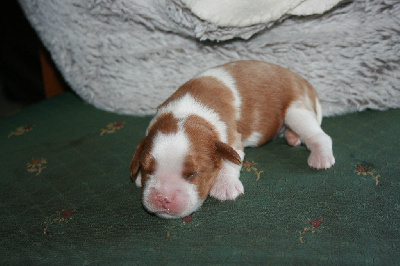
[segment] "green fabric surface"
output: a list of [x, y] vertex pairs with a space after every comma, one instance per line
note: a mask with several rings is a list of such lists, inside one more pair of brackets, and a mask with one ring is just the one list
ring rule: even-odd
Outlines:
[[98, 110], [68, 92], [27, 108], [16, 115], [0, 119], [0, 264], [62, 264], [66, 265], [97, 264], [201, 264], [205, 263], [220, 264], [360, 264], [392, 265], [400, 263], [400, 110], [371, 111], [324, 119], [322, 126], [326, 133], [332, 137], [336, 164], [325, 172], [310, 169], [307, 164], [308, 150], [303, 146], [290, 148], [281, 137], [259, 148], [247, 148], [241, 178], [246, 192], [235, 201], [220, 202], [209, 197], [199, 211], [184, 219], [164, 220], [145, 212], [140, 201], [140, 191], [129, 179], [129, 164], [137, 144], [144, 135], [150, 117], [131, 117]]

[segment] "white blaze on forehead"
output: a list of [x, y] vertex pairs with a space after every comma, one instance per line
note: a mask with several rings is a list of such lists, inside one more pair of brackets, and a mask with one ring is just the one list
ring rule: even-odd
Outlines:
[[184, 131], [185, 130], [180, 129], [177, 133], [165, 134], [158, 132], [153, 141], [153, 148], [151, 153], [157, 163], [157, 169], [164, 169], [164, 171], [174, 171], [172, 172], [181, 171], [185, 158], [189, 151], [190, 144], [189, 140]]
[[205, 119], [213, 125], [217, 130], [220, 136], [220, 140], [226, 143], [228, 140], [227, 132], [227, 128], [225, 123], [221, 121], [220, 116], [213, 110], [209, 108], [203, 104], [197, 101], [188, 93], [184, 95], [184, 96], [173, 101], [159, 110], [158, 115], [171, 112], [175, 118], [180, 119], [189, 117], [191, 115], [196, 115], [201, 117]]
[[242, 103], [239, 91], [238, 90], [235, 80], [231, 74], [222, 67], [218, 67], [210, 69], [209, 69], [197, 75], [196, 78], [205, 76], [212, 77], [220, 81], [231, 90], [232, 93], [234, 98], [234, 104], [236, 111], [236, 119], [239, 120], [241, 116], [241, 107]]
[[[182, 171], [185, 160], [190, 148], [190, 141], [183, 129], [183, 120], [178, 123], [179, 130], [175, 133], [165, 134], [161, 132], [157, 133], [153, 140], [153, 147], [150, 153], [151, 153], [156, 162], [156, 169], [154, 173], [149, 176], [149, 178], [145, 184], [143, 192], [143, 205], [151, 212], [155, 212], [160, 216], [166, 218], [174, 218], [187, 216], [196, 210], [201, 206], [203, 201], [199, 197], [197, 187], [193, 184], [182, 178]], [[178, 193], [183, 201], [184, 198], [185, 204], [180, 214], [172, 214], [161, 212], [159, 208], [154, 206], [150, 197], [152, 189], [156, 189], [161, 195], [168, 196], [176, 196]]]

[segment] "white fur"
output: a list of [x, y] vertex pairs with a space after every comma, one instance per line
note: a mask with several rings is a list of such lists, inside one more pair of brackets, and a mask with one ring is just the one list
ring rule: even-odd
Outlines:
[[188, 93], [183, 96], [183, 97], [171, 102], [166, 106], [159, 110], [158, 114], [161, 114], [171, 112], [177, 118], [186, 118], [190, 115], [197, 115], [205, 119], [213, 125], [217, 130], [220, 136], [220, 140], [225, 143], [226, 143], [228, 139], [227, 132], [227, 128], [225, 123], [221, 121], [220, 116], [213, 110], [207, 107], [201, 103], [197, 101]]
[[[218, 175], [216, 182], [212, 188], [209, 195], [220, 200], [232, 200], [236, 199], [239, 195], [244, 193], [244, 187], [239, 179], [240, 175], [241, 166], [225, 160], [221, 169]], [[242, 162], [244, 158], [244, 152], [240, 150], [236, 150], [240, 157]]]
[[[145, 185], [143, 193], [143, 205], [151, 212], [156, 212], [157, 210], [152, 204], [150, 200], [151, 189], [153, 188], [162, 191], [172, 191], [177, 190], [186, 195], [187, 199], [187, 205], [184, 212], [179, 215], [183, 217], [189, 215], [201, 206], [203, 201], [199, 198], [197, 188], [194, 184], [193, 184], [181, 178], [184, 161], [189, 151], [190, 146], [190, 142], [182, 126], [182, 122], [180, 122], [178, 133], [170, 134], [164, 134], [159, 131], [153, 141], [153, 148], [150, 153], [157, 162], [156, 171], [148, 180]], [[166, 218], [177, 218], [176, 216], [165, 213], [156, 213], [160, 216]]]
[[236, 119], [239, 120], [241, 116], [241, 108], [242, 102], [235, 80], [231, 75], [230, 73], [226, 71], [223, 67], [218, 67], [210, 69], [209, 69], [203, 72], [196, 76], [196, 78], [199, 77], [206, 76], [213, 77], [217, 79], [226, 85], [231, 91], [234, 97], [234, 104], [236, 111]]
[[164, 134], [159, 131], [153, 140], [153, 148], [151, 153], [157, 163], [157, 167], [163, 169], [166, 171], [170, 171], [174, 173], [180, 174], [185, 158], [189, 151], [190, 142], [185, 133], [180, 127], [178, 132], [174, 134]]
[[[186, 215], [200, 207], [202, 203], [198, 196], [197, 189], [194, 185], [184, 180], [180, 176], [183, 163], [188, 151], [190, 145], [182, 127], [187, 117], [193, 114], [200, 116], [215, 126], [220, 134], [220, 141], [227, 143], [227, 127], [220, 119], [219, 115], [213, 110], [198, 102], [188, 93], [182, 97], [159, 109], [158, 115], [171, 112], [176, 119], [182, 119], [179, 123], [179, 132], [175, 134], [164, 134], [158, 133], [154, 140], [154, 147], [151, 153], [157, 162], [157, 170], [153, 177], [149, 179], [144, 190], [144, 204], [149, 211], [155, 211], [148, 199], [152, 188], [159, 189], [166, 184], [162, 179], [164, 175], [171, 177], [178, 177], [183, 181], [174, 180], [178, 185], [180, 190], [188, 193], [189, 199], [189, 206]], [[209, 195], [221, 200], [232, 200], [244, 192], [243, 185], [239, 179], [241, 166], [225, 160], [216, 181]], [[239, 109], [241, 104], [236, 86], [231, 76], [225, 71], [218, 70], [214, 71], [204, 72], [207, 76], [221, 74], [232, 90], [235, 96], [235, 103]], [[254, 136], [251, 140], [254, 144], [260, 137], [260, 133], [255, 132]], [[240, 150], [236, 150], [243, 162], [244, 157], [244, 152]], [[166, 218], [172, 218], [167, 214], [158, 214]], [[153, 119], [149, 127], [157, 120]], [[172, 160], [175, 163], [171, 164]]]
[[332, 166], [335, 162], [332, 150], [332, 140], [321, 128], [318, 119], [318, 115], [311, 111], [297, 106], [295, 101], [288, 109], [285, 118], [285, 124], [299, 136], [301, 141], [306, 144], [307, 148], [311, 151], [308, 161], [309, 166], [317, 169], [328, 168]]
[[298, 106], [298, 102], [294, 102], [287, 110], [285, 118], [285, 124], [294, 132], [299, 135], [300, 139], [303, 140], [306, 138], [323, 132], [317, 120], [317, 117], [315, 113], [311, 111]]
[[[143, 192], [143, 203], [148, 210], [164, 218], [179, 218], [190, 214], [195, 211], [201, 206], [203, 201], [199, 198], [197, 186], [182, 178], [183, 166], [191, 145], [190, 140], [185, 133], [184, 126], [186, 119], [191, 115], [197, 115], [205, 119], [213, 125], [219, 133], [219, 137], [222, 142], [227, 143], [228, 137], [228, 130], [225, 123], [221, 121], [220, 117], [216, 111], [195, 100], [191, 93], [186, 93], [181, 97], [170, 102], [165, 106], [159, 109], [158, 114], [152, 121], [149, 127], [163, 114], [172, 113], [175, 118], [179, 120], [177, 133], [165, 134], [158, 132], [153, 140], [153, 147], [151, 154], [157, 162], [155, 174], [151, 175], [145, 185]], [[311, 152], [307, 162], [310, 166], [318, 169], [331, 167], [335, 162], [332, 151], [332, 142], [329, 136], [324, 133], [320, 126], [322, 118], [321, 107], [317, 98], [316, 103], [316, 114], [312, 110], [313, 102], [307, 95], [303, 95], [298, 102], [294, 102], [287, 108], [284, 124], [280, 132], [286, 129], [293, 131], [294, 136], [300, 139], [292, 143], [298, 145], [303, 141]], [[239, 179], [241, 166], [228, 161], [224, 160], [216, 181], [210, 191], [210, 195], [220, 200], [233, 200], [245, 192], [242, 183]], [[231, 91], [234, 98], [232, 103], [237, 110], [236, 118], [240, 117], [242, 105], [241, 98], [234, 79], [228, 72], [221, 67], [217, 67], [201, 73], [197, 78], [206, 77], [213, 77], [223, 82]], [[166, 197], [171, 193], [177, 193], [184, 196], [184, 205], [183, 211], [178, 214], [169, 212], [169, 208], [158, 213], [159, 207], [153, 205], [157, 205], [159, 201], [149, 198], [154, 197], [155, 191]], [[254, 131], [248, 138], [242, 141], [242, 145], [233, 146], [243, 162], [244, 157], [243, 146], [258, 146], [262, 137], [260, 132]], [[137, 186], [141, 184], [137, 181]]]
[[166, 212], [161, 213], [157, 212], [158, 210], [151, 204], [150, 197], [151, 189], [155, 187], [160, 187], [161, 184], [165, 186], [165, 182], [161, 183], [156, 174], [154, 176], [149, 179], [145, 184], [143, 195], [143, 204], [148, 211], [155, 213], [159, 216], [165, 218], [177, 218], [184, 217], [192, 213], [202, 206], [203, 200], [200, 199], [198, 195], [197, 188], [195, 185], [188, 182], [179, 177], [180, 179], [179, 185], [176, 185], [175, 188], [179, 190], [186, 195], [186, 202], [187, 204], [185, 209], [178, 217], [176, 214], [172, 215]]
[[256, 131], [252, 133], [247, 139], [242, 142], [244, 147], [257, 147], [262, 136], [262, 134]]
[[135, 182], [136, 186], [138, 187], [142, 187], [141, 181], [142, 177], [141, 179], [141, 173], [140, 170], [136, 177]]
[[318, 98], [316, 98], [315, 101], [316, 108], [317, 120], [319, 124], [320, 126], [322, 122], [322, 110], [320, 102]]

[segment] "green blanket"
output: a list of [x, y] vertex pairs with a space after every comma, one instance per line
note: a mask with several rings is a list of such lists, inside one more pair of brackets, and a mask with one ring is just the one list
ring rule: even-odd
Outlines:
[[336, 164], [330, 170], [320, 171], [310, 169], [307, 164], [308, 151], [304, 146], [290, 147], [280, 137], [259, 148], [247, 148], [241, 178], [246, 192], [235, 201], [222, 202], [209, 198], [199, 211], [184, 219], [164, 220], [145, 212], [140, 201], [140, 190], [130, 181], [129, 164], [137, 144], [144, 135], [150, 117], [135, 117], [119, 115], [98, 110], [68, 92], [27, 108], [15, 115], [0, 119], [0, 264], [61, 264], [65, 265], [86, 264], [233, 264], [367, 264], [399, 264], [400, 255], [400, 110], [371, 111], [324, 119], [322, 127], [332, 137]]

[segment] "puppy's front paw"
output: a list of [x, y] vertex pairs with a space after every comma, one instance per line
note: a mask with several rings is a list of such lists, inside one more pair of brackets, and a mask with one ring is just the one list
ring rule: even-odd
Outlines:
[[241, 181], [238, 178], [234, 177], [225, 177], [225, 176], [217, 179], [217, 180], [210, 192], [210, 196], [211, 196], [218, 199], [222, 201], [227, 200], [235, 200], [239, 195], [244, 193], [244, 188]]
[[321, 152], [317, 151], [319, 152], [311, 152], [311, 153], [308, 159], [308, 165], [316, 169], [325, 169], [329, 168], [335, 164], [335, 159], [332, 153], [330, 152]]

